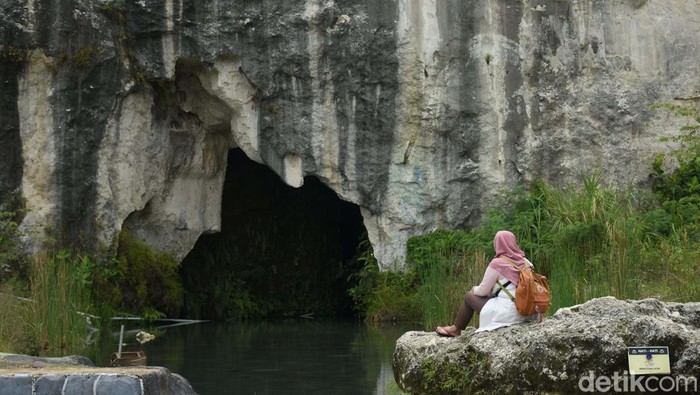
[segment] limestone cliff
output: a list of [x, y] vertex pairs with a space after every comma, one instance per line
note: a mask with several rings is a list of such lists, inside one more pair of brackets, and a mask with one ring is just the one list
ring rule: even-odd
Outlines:
[[573, 180], [582, 171], [601, 168], [607, 181], [626, 184], [646, 181], [651, 156], [668, 148], [657, 139], [678, 129], [673, 119], [646, 111], [650, 104], [700, 96], [697, 61], [700, 57], [700, 1], [650, 0], [537, 0], [509, 1], [445, 0], [337, 1], [333, 0], [253, 1], [213, 0], [7, 0], [0, 3], [0, 107], [0, 197], [17, 192], [25, 199], [28, 212], [21, 226], [39, 244], [45, 237], [109, 248], [124, 225], [156, 248], [184, 256], [201, 233], [219, 230], [221, 192], [228, 148], [241, 147], [249, 157], [270, 167], [289, 185], [300, 186], [305, 176], [315, 175], [342, 198], [359, 205], [376, 255], [384, 269], [403, 262], [406, 238], [440, 227], [454, 228], [477, 223], [484, 205], [506, 188], [540, 177], [556, 183]]

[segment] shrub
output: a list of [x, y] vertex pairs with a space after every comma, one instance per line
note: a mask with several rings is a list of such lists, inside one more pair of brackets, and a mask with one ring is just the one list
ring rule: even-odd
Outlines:
[[393, 271], [380, 272], [372, 247], [365, 232], [358, 246], [358, 255], [354, 259], [363, 265], [359, 271], [351, 275], [349, 282], [354, 284], [348, 291], [353, 301], [356, 313], [367, 322], [378, 324], [390, 322], [419, 322], [418, 306], [413, 272], [404, 273]]
[[[700, 237], [700, 137], [695, 134], [700, 128], [700, 114], [697, 109], [669, 104], [660, 104], [651, 107], [652, 109], [661, 108], [673, 111], [677, 116], [690, 118], [690, 122], [681, 128], [682, 134], [666, 139], [678, 143], [680, 147], [667, 155], [659, 154], [652, 165], [654, 176], [652, 184], [652, 189], [660, 201], [663, 212], [659, 208], [649, 218], [656, 227], [658, 232], [668, 236], [675, 230], [681, 230], [687, 233], [692, 240]], [[668, 173], [665, 169], [669, 167], [674, 169]]]
[[699, 275], [700, 242], [700, 204], [698, 196], [686, 196], [661, 203], [653, 198], [651, 192], [631, 188], [617, 189], [601, 185], [599, 174], [584, 176], [581, 184], [555, 188], [542, 181], [534, 182], [528, 194], [519, 189], [511, 193], [486, 212], [482, 225], [467, 232], [441, 230], [409, 239], [406, 270], [402, 273], [379, 273], [373, 260], [363, 270], [359, 287], [353, 296], [369, 317], [385, 316], [400, 317], [395, 311], [398, 301], [412, 297], [412, 303], [403, 305], [401, 309], [414, 308], [411, 312], [402, 311], [402, 316], [419, 317], [426, 329], [451, 322], [465, 292], [480, 281], [487, 263], [493, 255], [492, 240], [496, 230], [509, 229], [515, 233], [519, 244], [539, 271], [547, 276], [553, 291], [552, 312], [561, 307], [582, 303], [592, 298], [611, 295], [621, 299], [656, 296], [675, 301], [691, 301], [700, 299], [700, 286], [687, 280]]
[[172, 255], [156, 252], [143, 242], [133, 238], [126, 230], [122, 230], [119, 237], [119, 245], [116, 257], [96, 265], [93, 273], [94, 285], [93, 289], [98, 300], [108, 302], [115, 307], [129, 311], [136, 314], [148, 313], [154, 315], [153, 310], [164, 312], [169, 316], [177, 316], [183, 304], [183, 289], [178, 273], [179, 262]]
[[25, 255], [21, 248], [20, 235], [18, 230], [18, 226], [24, 214], [24, 210], [20, 208], [20, 203], [15, 199], [11, 199], [10, 201], [0, 206], [0, 283], [15, 277], [26, 278], [27, 260]]

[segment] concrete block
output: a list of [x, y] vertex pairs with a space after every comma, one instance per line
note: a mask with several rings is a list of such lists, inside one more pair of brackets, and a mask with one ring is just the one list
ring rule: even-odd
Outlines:
[[74, 395], [94, 395], [94, 384], [98, 377], [98, 375], [87, 374], [85, 375], [72, 375], [68, 376], [65, 385], [65, 392], [63, 393]]
[[12, 375], [0, 376], [0, 395], [23, 395], [32, 394], [32, 376], [25, 374], [20, 374], [16, 375]]
[[62, 389], [66, 379], [65, 375], [50, 374], [46, 374], [38, 377], [35, 381], [35, 385], [34, 386], [36, 395], [48, 395], [61, 394]]
[[96, 383], [95, 389], [97, 394], [102, 395], [122, 395], [126, 394], [133, 395], [143, 395], [141, 380], [134, 376], [120, 375], [101, 375]]

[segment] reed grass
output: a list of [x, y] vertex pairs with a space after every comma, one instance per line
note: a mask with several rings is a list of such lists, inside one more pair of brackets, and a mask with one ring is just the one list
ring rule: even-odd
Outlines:
[[89, 286], [90, 272], [92, 263], [89, 258], [63, 251], [53, 255], [39, 255], [31, 261], [28, 286], [20, 280], [11, 280], [2, 284], [0, 290], [0, 350], [5, 352], [44, 356], [61, 356], [78, 353], [84, 348], [87, 334], [86, 317], [80, 313], [88, 310], [90, 302]]
[[422, 283], [418, 290], [419, 299], [420, 303], [423, 307], [422, 315], [423, 322], [431, 325], [440, 322], [444, 317], [448, 317], [451, 313], [453, 308], [453, 296], [451, 291], [453, 283], [450, 279], [453, 271], [445, 257], [440, 257], [435, 264], [430, 266], [425, 275]]
[[487, 264], [484, 254], [478, 251], [469, 252], [460, 251], [438, 257], [433, 265], [430, 265], [418, 289], [418, 299], [422, 314], [422, 324], [426, 330], [433, 328], [438, 325], [444, 325], [453, 323], [456, 310], [463, 302], [464, 297], [473, 285], [479, 283]]
[[41, 256], [34, 259], [31, 270], [31, 298], [33, 302], [30, 306], [28, 326], [32, 338], [37, 347], [36, 354], [43, 356], [61, 356], [79, 352], [85, 345], [85, 340], [87, 333], [86, 318], [80, 313], [87, 311], [90, 303], [89, 298], [90, 259], [86, 257], [81, 257], [66, 251], [62, 251], [53, 256]]
[[686, 231], [674, 229], [668, 238], [658, 238], [643, 254], [647, 257], [640, 279], [641, 294], [658, 297], [665, 300], [674, 301], [700, 301], [700, 283], [694, 280], [700, 276], [700, 249], [696, 240], [692, 239]]
[[27, 315], [29, 302], [23, 300], [16, 297], [19, 292], [19, 287], [14, 282], [7, 282], [0, 285], [0, 351], [7, 353], [22, 353], [28, 348], [28, 334], [26, 330]]
[[611, 295], [619, 299], [635, 299], [655, 297], [670, 301], [700, 301], [700, 283], [693, 281], [700, 273], [700, 233], [695, 218], [700, 218], [700, 205], [695, 199], [661, 204], [648, 192], [632, 188], [614, 188], [603, 185], [599, 173], [583, 176], [581, 184], [555, 188], [543, 182], [535, 182], [529, 191], [515, 191], [488, 211], [480, 227], [468, 231], [439, 231], [409, 239], [406, 275], [414, 278], [406, 288], [385, 287], [381, 298], [375, 299], [376, 308], [390, 310], [383, 300], [391, 300], [393, 293], [416, 296], [416, 308], [425, 329], [452, 322], [464, 295], [472, 286], [479, 283], [486, 267], [493, 254], [492, 238], [499, 229], [510, 229], [516, 236], [519, 244], [539, 272], [547, 276], [552, 290], [551, 314], [559, 308], [582, 303], [593, 298]]
[[525, 234], [524, 244], [538, 243], [549, 251], [533, 260], [540, 271], [549, 275], [550, 284], [554, 290], [552, 305], [553, 309], [583, 302], [592, 298], [609, 295], [619, 298], [638, 298], [637, 263], [641, 258], [639, 252], [643, 247], [643, 224], [639, 219], [639, 211], [635, 205], [636, 197], [633, 189], [619, 190], [602, 187], [598, 173], [583, 177], [581, 187], [572, 186], [556, 189], [540, 183], [532, 198], [544, 211], [540, 214], [547, 219], [536, 222], [540, 228], [535, 230], [540, 237], [536, 240], [526, 240], [531, 234]]

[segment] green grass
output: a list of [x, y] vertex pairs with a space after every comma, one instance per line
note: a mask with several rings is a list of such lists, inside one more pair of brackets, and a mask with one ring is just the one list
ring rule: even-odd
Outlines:
[[[463, 232], [451, 232], [439, 231], [411, 240], [408, 245], [410, 264], [417, 273], [420, 280], [417, 289], [418, 304], [421, 308], [423, 326], [427, 329], [440, 325], [451, 324], [457, 311], [455, 307], [461, 304], [466, 293], [473, 285], [479, 283], [487, 264], [483, 246], [476, 240]], [[471, 245], [472, 249], [463, 248]]]
[[[515, 234], [521, 233], [520, 243], [531, 258], [538, 270], [548, 275], [553, 289], [567, 292], [553, 292], [553, 309], [582, 302], [595, 297], [610, 295], [620, 298], [635, 298], [639, 297], [636, 264], [642, 257], [638, 254], [644, 243], [644, 224], [639, 218], [639, 212], [635, 204], [636, 196], [634, 190], [617, 190], [601, 187], [599, 175], [585, 176], [580, 187], [573, 186], [557, 189], [552, 188], [543, 183], [536, 184], [527, 200], [530, 206], [541, 212], [541, 218], [532, 232], [524, 232], [516, 227]], [[530, 255], [527, 247], [536, 245], [535, 253]]]
[[19, 283], [13, 282], [7, 282], [0, 285], [0, 352], [11, 353], [22, 353], [28, 348], [29, 338], [29, 334], [26, 329], [27, 314], [29, 310], [28, 302], [14, 297], [21, 292]]
[[51, 257], [41, 258], [36, 258], [33, 263], [31, 273], [31, 298], [34, 302], [29, 304], [29, 313], [27, 325], [34, 344], [38, 347], [36, 354], [44, 356], [62, 356], [77, 352], [84, 348], [87, 331], [86, 319], [79, 313], [87, 311], [90, 303], [88, 290], [91, 261], [86, 257], [82, 257], [63, 251]]
[[[177, 313], [182, 303], [182, 290], [177, 271], [178, 262], [171, 256], [154, 252], [141, 242], [132, 239], [124, 232], [120, 238], [121, 244], [118, 256], [106, 261], [96, 262], [88, 256], [66, 251], [39, 254], [29, 261], [22, 253], [18, 243], [17, 216], [14, 212], [0, 212], [0, 266], [4, 274], [9, 271], [14, 275], [4, 278], [0, 276], [0, 351], [43, 356], [60, 356], [78, 353], [85, 349], [88, 326], [84, 313], [94, 312], [99, 308], [98, 316], [111, 317], [117, 309], [152, 319], [164, 317], [163, 311]], [[92, 322], [92, 326], [101, 327], [109, 325], [109, 319]]]
[[[700, 199], [686, 195], [678, 201], [659, 200], [660, 194], [633, 188], [614, 188], [603, 185], [598, 173], [582, 177], [580, 184], [554, 187], [543, 182], [534, 182], [529, 191], [515, 190], [487, 211], [482, 225], [469, 231], [438, 231], [410, 239], [407, 246], [407, 267], [403, 273], [373, 273], [365, 268], [364, 276], [374, 279], [375, 288], [367, 287], [360, 293], [373, 302], [363, 305], [363, 314], [373, 322], [379, 317], [410, 317], [428, 330], [437, 325], [451, 323], [465, 293], [474, 285], [479, 283], [488, 262], [493, 256], [492, 238], [499, 229], [513, 230], [521, 247], [539, 272], [547, 276], [552, 290], [551, 314], [559, 308], [582, 303], [593, 298], [611, 295], [619, 299], [638, 299], [655, 296], [667, 301], [700, 301], [700, 284], [691, 280], [700, 275], [700, 232], [697, 227], [700, 216]], [[398, 300], [410, 299], [412, 303], [397, 304]], [[400, 314], [394, 309], [402, 309]]]
[[61, 356], [78, 353], [84, 349], [87, 332], [86, 319], [78, 312], [86, 312], [90, 306], [89, 281], [90, 259], [67, 252], [60, 252], [52, 256], [38, 256], [31, 262], [28, 282], [18, 279], [7, 280], [0, 285], [0, 350], [4, 352], [46, 356]]

